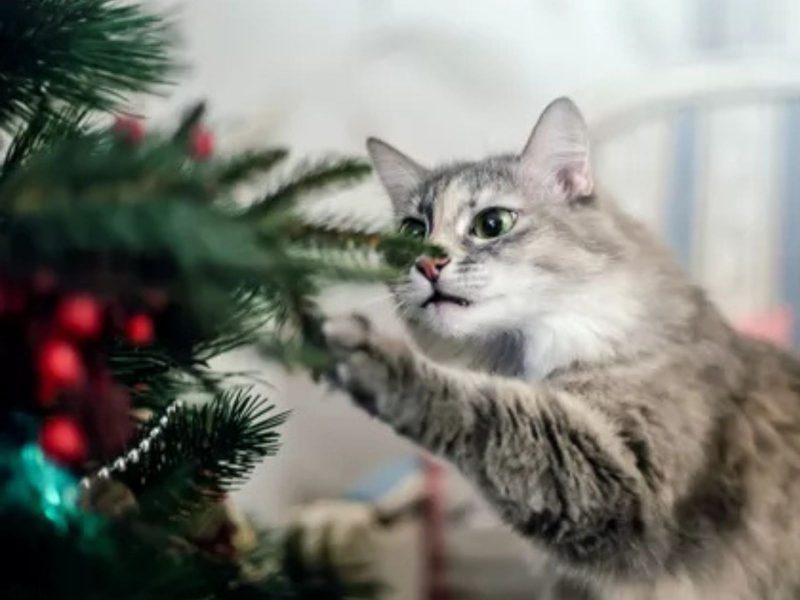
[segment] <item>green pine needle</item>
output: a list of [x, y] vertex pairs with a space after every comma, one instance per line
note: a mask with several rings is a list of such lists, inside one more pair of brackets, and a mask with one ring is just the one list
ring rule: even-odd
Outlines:
[[13, 134], [17, 122], [33, 120], [40, 110], [59, 110], [65, 105], [77, 110], [108, 111], [119, 109], [129, 94], [150, 92], [167, 83], [175, 68], [169, 54], [173, 46], [173, 36], [163, 18], [145, 11], [139, 3], [114, 0], [14, 0], [10, 2], [0, 2], [0, 129]]
[[290, 207], [299, 199], [312, 193], [318, 193], [322, 191], [331, 192], [341, 187], [353, 184], [361, 180], [371, 172], [370, 164], [363, 159], [345, 158], [338, 159], [327, 159], [297, 167], [288, 180], [264, 196], [262, 200], [250, 207], [248, 217], [253, 218], [263, 217]]
[[385, 265], [380, 269], [375, 271], [374, 277], [378, 278], [395, 275], [409, 267], [418, 256], [425, 254], [436, 256], [443, 251], [433, 244], [404, 235], [371, 230], [366, 226], [352, 221], [351, 217], [333, 216], [326, 219], [317, 219], [313, 222], [294, 221], [288, 228], [288, 233], [300, 246], [328, 253], [334, 248], [350, 254], [353, 259], [361, 259], [367, 270], [375, 268], [374, 260], [370, 261], [360, 253], [365, 251], [379, 254], [392, 269], [386, 269]]
[[289, 153], [283, 149], [270, 149], [262, 151], [250, 151], [237, 156], [220, 166], [218, 176], [218, 183], [223, 186], [227, 186], [239, 183], [254, 175], [261, 175], [267, 172], [287, 157]]
[[118, 477], [137, 495], [142, 513], [154, 516], [188, 515], [205, 501], [217, 499], [242, 483], [261, 460], [276, 453], [279, 445], [279, 434], [275, 430], [287, 420], [288, 412], [272, 414], [274, 407], [246, 388], [237, 388], [222, 393], [206, 404], [178, 409], [169, 418], [165, 425], [154, 425], [161, 428], [149, 450], [143, 454], [138, 462], [132, 464]]
[[186, 111], [181, 121], [172, 137], [173, 141], [179, 144], [185, 143], [191, 132], [202, 120], [206, 111], [206, 106], [205, 102], [199, 102]]
[[55, 139], [68, 139], [87, 134], [92, 130], [87, 123], [88, 111], [82, 108], [68, 107], [59, 111], [51, 110], [44, 107], [24, 126], [18, 129], [12, 139], [0, 169], [0, 181], [8, 176], [30, 156], [43, 149]]

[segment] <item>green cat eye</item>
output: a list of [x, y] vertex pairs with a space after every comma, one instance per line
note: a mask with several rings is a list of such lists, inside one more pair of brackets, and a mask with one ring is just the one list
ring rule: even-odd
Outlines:
[[399, 229], [400, 233], [414, 238], [422, 239], [426, 237], [427, 231], [427, 226], [423, 221], [415, 218], [406, 218], [401, 223]]
[[507, 209], [494, 207], [481, 211], [474, 219], [470, 233], [478, 238], [487, 239], [496, 238], [510, 231], [516, 222], [517, 214], [513, 211]]

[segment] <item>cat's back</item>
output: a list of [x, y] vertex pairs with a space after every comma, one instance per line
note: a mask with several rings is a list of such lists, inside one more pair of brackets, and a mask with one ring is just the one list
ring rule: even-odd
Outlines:
[[717, 410], [713, 434], [705, 448], [707, 467], [696, 477], [688, 495], [692, 500], [678, 501], [674, 522], [684, 542], [675, 545], [672, 566], [660, 577], [640, 582], [597, 582], [597, 598], [620, 600], [699, 600], [709, 598], [724, 598], [732, 600], [788, 600], [800, 597], [800, 359], [765, 343], [735, 336], [729, 340], [731, 353], [729, 367], [738, 364], [737, 376], [731, 377], [698, 360], [698, 378], [716, 382], [706, 391], [712, 395], [711, 403]]
[[[768, 477], [783, 488], [779, 491], [787, 493], [800, 489], [800, 357], [760, 341], [748, 340], [742, 343], [742, 359], [745, 366], [745, 372], [741, 393], [733, 395], [732, 402], [738, 426], [740, 447], [752, 463], [751, 468], [762, 477]], [[800, 518], [791, 518], [792, 523], [797, 521], [800, 528]], [[799, 516], [793, 511], [791, 517]]]
[[[645, 582], [602, 582], [599, 598], [648, 600], [726, 598], [740, 600], [787, 599], [800, 597], [800, 361], [797, 356], [763, 342], [743, 338], [726, 328], [715, 328], [713, 336], [701, 338], [696, 347], [684, 346], [647, 364], [606, 369], [573, 370], [555, 378], [558, 385], [578, 393], [590, 388], [599, 403], [616, 404], [621, 397], [631, 400], [625, 412], [638, 415], [657, 415], [658, 425], [668, 432], [666, 446], [651, 449], [669, 464], [698, 440], [703, 440], [695, 450], [701, 467], [683, 482], [672, 482], [673, 500], [662, 499], [673, 506], [669, 527], [672, 549], [665, 558], [665, 575]], [[688, 422], [674, 419], [676, 410], [693, 416]], [[673, 464], [675, 473], [687, 473], [686, 469]]]
[[[715, 390], [717, 413], [717, 433], [709, 439], [706, 474], [716, 474], [717, 484], [707, 496], [700, 494], [698, 498], [713, 519], [716, 540], [708, 563], [699, 559], [697, 570], [689, 576], [666, 580], [654, 590], [653, 599], [719, 597], [743, 599], [786, 599], [800, 597], [800, 359], [767, 343], [735, 336], [733, 352], [742, 368], [738, 377]], [[696, 489], [703, 489], [701, 481]]]
[[739, 423], [736, 427], [738, 446], [747, 467], [745, 471], [750, 512], [763, 530], [757, 532], [775, 539], [781, 554], [785, 555], [796, 571], [800, 571], [800, 357], [762, 342], [748, 341], [743, 352], [748, 371], [740, 401]]

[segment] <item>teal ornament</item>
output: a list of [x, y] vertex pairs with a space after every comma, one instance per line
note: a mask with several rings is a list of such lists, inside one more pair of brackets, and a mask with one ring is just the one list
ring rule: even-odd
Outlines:
[[5, 480], [0, 491], [0, 509], [12, 505], [42, 514], [46, 518], [59, 530], [65, 531], [71, 522], [82, 513], [78, 505], [78, 483], [74, 477], [48, 460], [36, 443], [30, 442], [19, 448], [6, 447], [0, 451], [0, 479]]

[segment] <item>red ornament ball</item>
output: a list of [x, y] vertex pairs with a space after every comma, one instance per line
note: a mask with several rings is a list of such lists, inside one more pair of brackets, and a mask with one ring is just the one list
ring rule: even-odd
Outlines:
[[138, 145], [144, 139], [145, 131], [141, 121], [134, 118], [123, 116], [116, 118], [113, 128], [114, 133], [121, 139], [132, 145]]
[[94, 339], [101, 333], [103, 323], [102, 312], [99, 302], [89, 294], [76, 294], [62, 299], [57, 309], [56, 320], [58, 325], [66, 333], [79, 339]]
[[43, 381], [43, 388], [48, 388], [52, 390], [68, 389], [77, 387], [85, 381], [86, 373], [80, 354], [74, 346], [65, 340], [54, 339], [45, 342], [39, 350], [37, 366], [40, 377]]
[[190, 156], [196, 160], [203, 161], [211, 157], [214, 151], [214, 136], [210, 131], [202, 127], [195, 127], [190, 134], [188, 142], [188, 151]]
[[139, 313], [130, 317], [125, 324], [125, 333], [126, 337], [130, 343], [136, 346], [146, 346], [153, 343], [155, 335], [153, 321], [147, 314]]
[[39, 443], [42, 450], [50, 459], [63, 465], [72, 466], [80, 463], [87, 457], [87, 442], [86, 437], [81, 427], [73, 418], [66, 416], [54, 416], [47, 419], [43, 424], [39, 433]]

